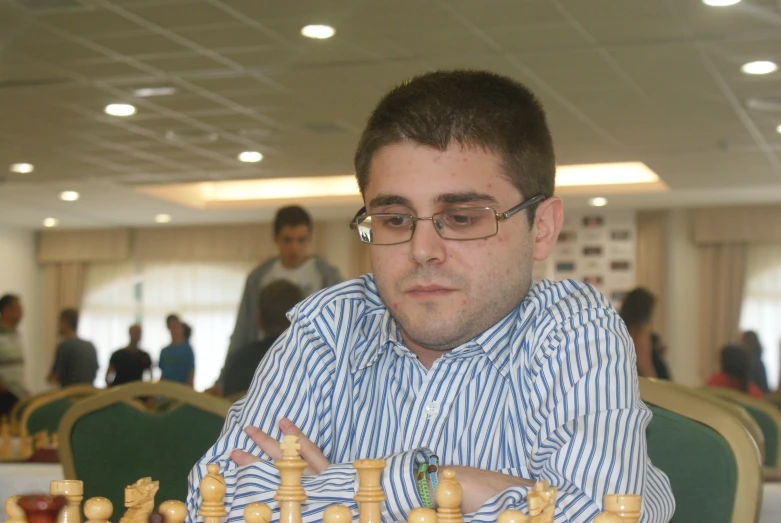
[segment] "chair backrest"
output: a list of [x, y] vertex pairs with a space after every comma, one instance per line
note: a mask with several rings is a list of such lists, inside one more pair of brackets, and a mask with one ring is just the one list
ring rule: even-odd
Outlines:
[[32, 435], [42, 431], [52, 434], [57, 432], [61, 420], [66, 411], [76, 402], [93, 395], [103, 390], [87, 385], [75, 385], [37, 396], [24, 407], [21, 416], [19, 429], [20, 435]]
[[742, 406], [756, 422], [761, 429], [765, 442], [764, 466], [771, 468], [781, 468], [781, 410], [771, 403], [762, 399], [758, 399], [731, 389], [709, 387], [702, 390]]
[[[155, 504], [171, 499], [186, 501], [188, 475], [194, 464], [218, 438], [230, 405], [223, 400], [195, 392], [192, 388], [169, 382], [149, 383], [137, 382], [119, 386], [74, 405], [63, 418], [59, 431], [60, 455], [66, 478], [83, 480], [85, 498], [100, 496], [108, 498], [115, 506], [114, 517], [118, 520], [123, 510], [125, 488], [144, 476], [160, 482]], [[140, 397], [159, 397], [175, 399], [180, 404], [175, 408], [162, 412], [146, 410], [134, 399]]]
[[724, 402], [710, 401], [690, 388], [640, 378], [641, 399], [653, 410], [654, 417], [647, 430], [648, 452], [653, 463], [668, 475], [676, 502], [676, 510], [672, 523], [701, 521], [711, 523], [733, 523], [754, 522], [758, 515], [762, 491], [762, 476], [761, 457], [756, 442], [734, 411], [726, 408]]

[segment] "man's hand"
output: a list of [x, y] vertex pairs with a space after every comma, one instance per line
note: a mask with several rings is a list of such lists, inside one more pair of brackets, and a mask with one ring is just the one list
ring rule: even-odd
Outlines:
[[508, 475], [497, 472], [462, 466], [449, 466], [440, 468], [450, 468], [456, 472], [456, 479], [461, 485], [463, 490], [462, 507], [462, 512], [468, 514], [476, 512], [491, 498], [507, 488], [521, 486], [534, 487], [535, 481]]
[[[323, 454], [319, 447], [309, 440], [289, 419], [283, 418], [279, 424], [281, 430], [284, 435], [293, 435], [298, 436], [298, 442], [301, 447], [299, 452], [302, 458], [308, 465], [304, 470], [303, 474], [308, 475], [321, 473], [331, 464]], [[260, 448], [267, 455], [274, 460], [282, 459], [282, 452], [279, 442], [254, 426], [247, 426], [244, 431]], [[231, 452], [231, 459], [239, 466], [261, 461], [259, 457], [237, 449]]]

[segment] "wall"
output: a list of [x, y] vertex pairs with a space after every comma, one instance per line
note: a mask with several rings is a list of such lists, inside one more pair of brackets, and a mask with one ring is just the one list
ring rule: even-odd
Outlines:
[[667, 297], [667, 342], [668, 350], [667, 359], [674, 381], [691, 386], [702, 386], [700, 370], [699, 319], [699, 290], [698, 251], [692, 240], [692, 216], [689, 210], [673, 210], [668, 213], [666, 233], [668, 260]]
[[28, 231], [0, 228], [0, 294], [11, 293], [21, 295], [24, 313], [20, 328], [25, 349], [27, 383], [32, 393], [43, 390], [45, 386], [45, 376], [50, 362], [45, 362], [42, 331], [40, 320], [43, 316], [42, 271], [36, 260], [35, 235], [34, 231]]

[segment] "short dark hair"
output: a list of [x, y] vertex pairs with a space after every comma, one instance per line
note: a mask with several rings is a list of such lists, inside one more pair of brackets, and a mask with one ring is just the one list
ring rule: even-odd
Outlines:
[[289, 310], [304, 298], [302, 291], [298, 286], [287, 280], [275, 280], [270, 283], [261, 289], [259, 296], [259, 312], [264, 332], [267, 337], [278, 337], [291, 325], [286, 316], [287, 311]]
[[[552, 140], [542, 105], [528, 88], [507, 77], [484, 71], [455, 70], [431, 72], [416, 77], [396, 87], [383, 97], [372, 113], [359, 141], [354, 159], [357, 182], [363, 195], [368, 185], [372, 158], [383, 147], [404, 141], [408, 141], [443, 151], [454, 143], [462, 146], [483, 148], [501, 156], [504, 173], [526, 199], [539, 195], [553, 196], [555, 181], [555, 158]], [[535, 205], [527, 215], [532, 224]]]
[[299, 206], [286, 206], [277, 210], [274, 221], [274, 235], [277, 236], [281, 231], [283, 227], [290, 226], [306, 225], [311, 232], [312, 228], [312, 220], [310, 214], [303, 208]]
[[181, 322], [177, 314], [172, 313], [166, 316], [166, 326], [170, 328], [170, 323], [173, 321]]
[[629, 329], [640, 326], [651, 322], [654, 307], [656, 299], [649, 291], [640, 287], [634, 289], [627, 294], [620, 308], [619, 314]]
[[732, 345], [727, 345], [721, 351], [720, 355], [722, 372], [734, 380], [737, 381], [741, 391], [748, 392], [750, 377], [750, 362], [748, 353], [740, 347]]
[[8, 307], [10, 307], [14, 302], [19, 300], [19, 296], [12, 294], [4, 294], [0, 299], [0, 315], [2, 315]]
[[79, 317], [79, 311], [74, 308], [66, 308], [61, 311], [60, 315], [60, 319], [66, 323], [73, 331], [76, 331], [78, 327]]

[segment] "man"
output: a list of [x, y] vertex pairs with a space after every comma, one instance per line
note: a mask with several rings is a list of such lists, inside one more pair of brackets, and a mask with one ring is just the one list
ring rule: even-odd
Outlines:
[[151, 358], [149, 354], [138, 347], [142, 336], [142, 327], [138, 324], [133, 324], [128, 331], [130, 340], [127, 346], [114, 352], [111, 356], [108, 369], [106, 375], [106, 383], [108, 387], [119, 385], [130, 382], [143, 380], [145, 371], [151, 374]]
[[[258, 340], [259, 332], [256, 321], [259, 310], [259, 294], [261, 289], [270, 282], [281, 279], [290, 281], [298, 286], [305, 297], [315, 292], [341, 282], [342, 278], [337, 268], [329, 264], [322, 257], [308, 254], [311, 246], [313, 224], [309, 213], [300, 206], [289, 206], [278, 209], [273, 223], [274, 241], [278, 248], [279, 255], [268, 260], [254, 269], [247, 278], [234, 329], [226, 356], [226, 366], [238, 349]], [[223, 395], [225, 366], [214, 386], [206, 391], [216, 395]]]
[[79, 317], [78, 310], [71, 308], [66, 308], [60, 312], [58, 332], [62, 340], [56, 350], [54, 362], [48, 381], [52, 383], [56, 383], [63, 387], [79, 384], [93, 384], [97, 375], [98, 368], [97, 353], [94, 345], [90, 342], [79, 338], [77, 334]]
[[238, 350], [235, 355], [226, 365], [224, 372], [224, 392], [225, 396], [231, 396], [248, 390], [257, 367], [277, 338], [291, 325], [285, 314], [304, 298], [299, 287], [286, 280], [277, 280], [268, 284], [261, 290], [259, 298], [259, 315], [257, 319], [258, 327], [262, 329], [265, 335], [262, 340], [253, 342]]
[[194, 383], [194, 376], [195, 362], [194, 353], [188, 339], [185, 334], [186, 325], [175, 315], [169, 315], [165, 320], [171, 335], [171, 344], [163, 349], [160, 354], [159, 365], [162, 380], [172, 381], [184, 384], [193, 387]]
[[462, 508], [467, 521], [495, 522], [498, 511], [509, 508], [526, 511], [526, 495], [533, 482], [546, 479], [559, 488], [555, 522], [592, 521], [606, 493], [642, 493], [644, 523], [668, 522], [675, 508], [668, 479], [647, 458], [645, 430], [652, 414], [640, 401], [630, 336], [609, 301], [590, 286], [572, 281], [531, 283], [532, 263], [551, 253], [563, 221], [561, 201], [553, 195], [555, 170], [552, 142], [541, 106], [526, 88], [509, 79], [480, 71], [431, 72], [398, 86], [382, 99], [363, 132], [355, 158], [356, 177], [366, 206], [352, 222], [362, 240], [369, 243], [373, 273], [311, 296], [291, 312], [291, 325], [262, 362], [247, 396], [231, 408], [221, 437], [196, 466], [190, 476], [189, 519], [194, 522], [200, 502], [197, 488], [208, 463], [217, 463], [226, 478], [228, 517], [238, 519], [247, 502], [272, 502], [280, 478], [269, 460], [280, 456], [280, 436], [294, 433], [302, 439], [301, 456], [309, 463], [302, 483], [309, 496], [304, 521], [319, 521], [327, 504], [343, 503], [353, 507], [355, 473], [350, 463], [358, 458], [384, 458], [387, 464], [380, 481], [388, 500], [381, 506], [385, 521], [406, 521], [410, 510], [425, 498], [414, 477], [418, 465], [430, 461], [455, 468], [463, 490]]
[[27, 392], [24, 386], [24, 354], [21, 339], [17, 330], [23, 316], [23, 311], [20, 298], [12, 294], [7, 294], [0, 297], [0, 415], [8, 415], [19, 400], [27, 396]]
[[652, 378], [657, 377], [653, 353], [652, 323], [653, 311], [656, 299], [650, 292], [640, 287], [629, 292], [621, 304], [619, 315], [624, 322], [633, 342], [636, 354], [638, 374], [643, 377]]

